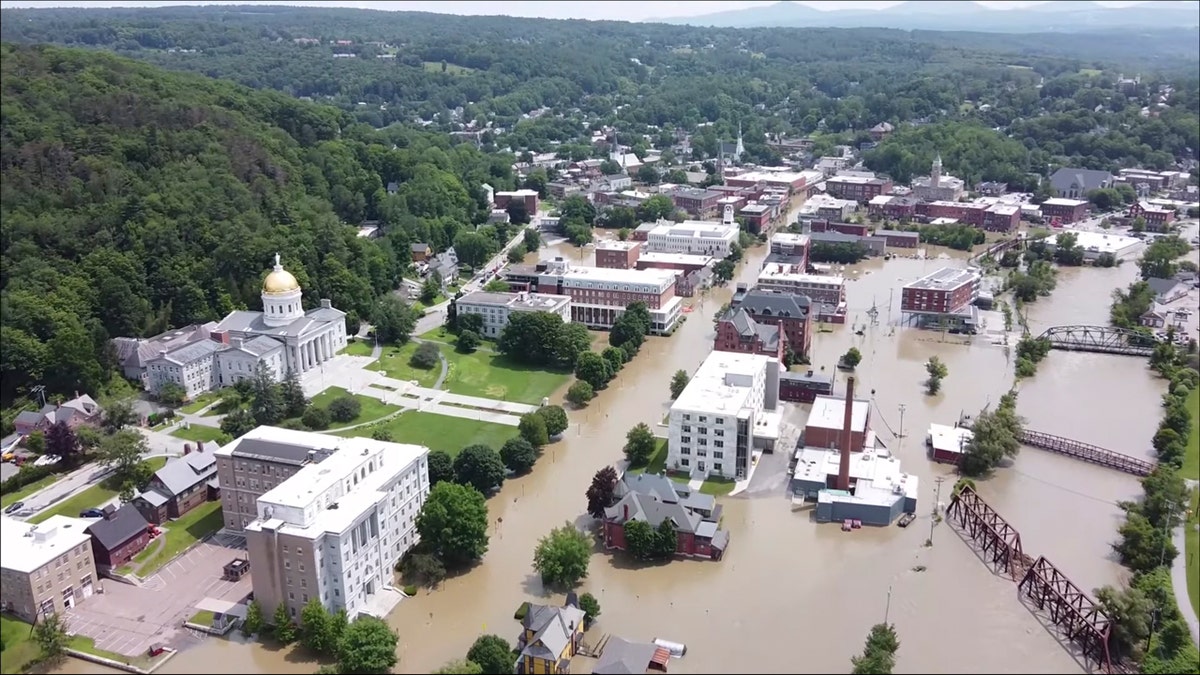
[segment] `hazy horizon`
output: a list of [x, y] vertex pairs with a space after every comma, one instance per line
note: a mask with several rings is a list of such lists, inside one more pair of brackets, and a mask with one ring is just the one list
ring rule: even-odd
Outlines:
[[[177, 6], [250, 5], [267, 5], [301, 7], [334, 7], [391, 11], [414, 11], [461, 15], [501, 15], [536, 18], [645, 21], [656, 19], [674, 19], [752, 7], [776, 4], [777, 0], [745, 1], [713, 0], [682, 3], [678, 2], [654, 1], [634, 3], [612, 1], [578, 2], [518, 1], [510, 2], [464, 1], [433, 2], [425, 1], [359, 1], [308, 0], [288, 1], [264, 0], [186, 1], [164, 0], [0, 0], [0, 8], [147, 8]], [[902, 4], [903, 0], [818, 0], [799, 3], [821, 10], [868, 9], [878, 10]], [[991, 0], [977, 3], [995, 9], [1015, 9], [1046, 3], [1035, 0]], [[1097, 4], [1109, 7], [1125, 7], [1140, 4], [1137, 0], [1101, 0]]]

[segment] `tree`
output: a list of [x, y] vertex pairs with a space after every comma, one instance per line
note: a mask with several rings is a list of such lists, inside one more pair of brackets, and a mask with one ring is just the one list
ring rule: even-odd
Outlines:
[[273, 617], [272, 633], [275, 639], [284, 645], [288, 645], [295, 641], [297, 632], [296, 627], [291, 617], [286, 604], [281, 602], [277, 607]]
[[894, 656], [900, 645], [894, 629], [891, 625], [882, 623], [873, 626], [866, 641], [862, 655], [852, 657], [853, 673], [857, 675], [888, 675], [893, 671], [895, 660]]
[[1170, 566], [1178, 554], [1178, 550], [1170, 538], [1170, 533], [1163, 527], [1157, 527], [1143, 514], [1131, 505], [1123, 504], [1126, 511], [1126, 520], [1119, 529], [1120, 540], [1112, 545], [1122, 564], [1135, 572], [1147, 573], [1161, 566]]
[[484, 324], [483, 315], [474, 312], [471, 312], [458, 315], [455, 328], [461, 333], [468, 331], [478, 334], [482, 333]]
[[964, 445], [960, 468], [966, 476], [982, 476], [994, 468], [1005, 458], [1015, 457], [1019, 452], [1021, 444], [1019, 439], [1023, 430], [1023, 422], [1016, 412], [1016, 393], [1011, 391], [1002, 396], [996, 411], [983, 410], [976, 415], [971, 428], [972, 436]]
[[357, 418], [361, 412], [361, 404], [359, 400], [351, 395], [344, 395], [336, 398], [328, 405], [329, 414], [334, 421], [345, 423], [350, 422]]
[[372, 616], [361, 614], [346, 627], [338, 648], [338, 672], [344, 674], [367, 675], [382, 675], [391, 673], [397, 662], [396, 649], [399, 635], [382, 620]]
[[505, 476], [505, 466], [498, 453], [489, 446], [482, 444], [475, 444], [465, 447], [454, 460], [454, 469], [457, 482], [474, 487], [482, 493], [486, 494], [503, 483]]
[[567, 401], [578, 407], [583, 407], [595, 397], [595, 391], [591, 384], [582, 380], [578, 380], [570, 386], [565, 397]]
[[563, 433], [569, 425], [569, 421], [566, 412], [561, 406], [555, 405], [547, 405], [539, 408], [535, 411], [544, 421], [546, 426], [548, 437], [554, 437]]
[[594, 474], [591, 484], [586, 492], [586, 496], [588, 504], [587, 510], [589, 514], [596, 518], [603, 518], [604, 510], [615, 503], [615, 490], [619, 479], [615, 469], [610, 466], [605, 466]]
[[301, 609], [300, 643], [314, 653], [321, 655], [336, 655], [338, 636], [333, 634], [333, 618], [318, 598], [314, 597]]
[[97, 428], [90, 426], [82, 425], [74, 430], [75, 435], [79, 452], [84, 454], [95, 450], [100, 446], [103, 436]]
[[131, 400], [126, 399], [110, 402], [104, 412], [104, 418], [103, 425], [106, 430], [111, 433], [119, 430], [136, 422], [137, 416], [133, 409]]
[[482, 338], [477, 332], [470, 330], [461, 330], [456, 341], [456, 350], [462, 353], [473, 353], [479, 347], [482, 342]]
[[926, 382], [927, 393], [930, 395], [936, 395], [940, 390], [941, 382], [948, 374], [948, 369], [938, 356], [933, 356], [926, 362], [926, 371], [929, 376]]
[[226, 415], [221, 419], [220, 427], [222, 431], [232, 437], [236, 438], [244, 435], [258, 426], [252, 413], [246, 409], [240, 408]]
[[635, 355], [639, 350], [649, 332], [650, 320], [643, 320], [642, 312], [635, 310], [634, 305], [640, 304], [644, 309], [644, 303], [634, 303], [621, 314], [610, 328], [609, 341], [612, 346], [621, 348], [630, 356]]
[[159, 402], [169, 407], [175, 408], [181, 406], [187, 397], [186, 389], [174, 382], [165, 382], [159, 386], [156, 392], [156, 397]]
[[733, 279], [736, 270], [734, 261], [727, 258], [721, 260], [714, 264], [713, 269], [713, 275], [715, 280], [719, 283], [726, 283]]
[[73, 465], [78, 459], [78, 452], [80, 448], [80, 443], [74, 431], [65, 422], [60, 420], [51, 425], [45, 432], [45, 452], [50, 455], [59, 456], [64, 464], [68, 466]]
[[401, 570], [406, 580], [418, 582], [428, 588], [434, 588], [446, 577], [446, 568], [437, 557], [426, 553], [413, 553], [406, 557], [401, 566]]
[[664, 518], [654, 532], [655, 536], [653, 541], [652, 552], [652, 556], [656, 559], [667, 559], [673, 556], [677, 549], [677, 536], [673, 522], [670, 518]]
[[1150, 633], [1154, 606], [1142, 591], [1135, 588], [1118, 589], [1108, 585], [1094, 591], [1097, 603], [1111, 622], [1111, 629], [1109, 643], [1110, 654], [1114, 660], [1129, 658], [1136, 660], [1140, 659], [1143, 645]]
[[579, 599], [579, 608], [585, 612], [585, 624], [590, 626], [598, 617], [601, 613], [601, 608], [599, 602], [592, 593], [583, 593]]
[[579, 355], [575, 367], [575, 376], [580, 380], [588, 383], [595, 390], [602, 389], [613, 378], [612, 365], [600, 355], [589, 350]]
[[523, 245], [519, 244], [508, 250], [506, 255], [507, 261], [511, 264], [520, 264], [524, 259], [527, 252]]
[[618, 241], [627, 241], [631, 234], [630, 228], [622, 228], [618, 230]]
[[509, 222], [516, 225], [524, 225], [530, 223], [530, 215], [523, 200], [517, 199], [511, 199], [506, 208], [506, 212], [509, 218]]
[[46, 661], [53, 663], [60, 659], [69, 645], [70, 641], [66, 628], [57, 614], [50, 614], [43, 617], [33, 628], [33, 634], [34, 642], [38, 645], [41, 658]]
[[417, 311], [411, 307], [395, 294], [388, 294], [381, 297], [376, 303], [371, 312], [371, 322], [375, 329], [376, 338], [382, 343], [387, 344], [401, 345], [407, 342], [416, 326], [419, 317]]
[[647, 522], [642, 520], [631, 520], [624, 523], [623, 530], [628, 552], [634, 557], [641, 560], [653, 560], [656, 556], [657, 533]]
[[419, 513], [416, 524], [422, 543], [426, 545], [449, 567], [461, 566], [477, 560], [486, 553], [488, 545], [488, 512], [483, 494], [472, 487], [444, 481], [434, 485]]
[[490, 675], [504, 675], [513, 672], [515, 659], [512, 649], [508, 642], [498, 635], [483, 635], [476, 639], [467, 653], [467, 660], [479, 665], [482, 673]]
[[481, 675], [483, 671], [482, 667], [478, 664], [472, 661], [465, 659], [459, 659], [448, 662], [440, 668], [434, 671], [434, 675]]
[[419, 296], [421, 303], [427, 306], [434, 304], [441, 292], [441, 284], [434, 274], [430, 274], [422, 284]]
[[318, 431], [327, 429], [333, 421], [332, 415], [328, 409], [312, 406], [305, 411], [301, 418], [302, 423], [309, 429]]
[[670, 389], [671, 399], [677, 399], [687, 387], [690, 378], [685, 370], [680, 369], [676, 371], [672, 377], [670, 384]]
[[[526, 228], [523, 233], [523, 238], [521, 248], [528, 252], [536, 252], [541, 248], [542, 244], [541, 236], [539, 232], [536, 228]], [[591, 206], [590, 201], [587, 205]]]
[[644, 222], [652, 222], [669, 217], [674, 212], [675, 207], [670, 197], [661, 194], [657, 194], [650, 197], [637, 206], [636, 211], [636, 215], [638, 219]]
[[26, 449], [37, 455], [41, 455], [45, 454], [46, 446], [45, 432], [39, 430], [35, 430], [25, 437], [23, 443]]
[[241, 629], [244, 635], [251, 636], [262, 632], [266, 624], [261, 605], [256, 601], [252, 600], [247, 606], [247, 613], [242, 625]]
[[841, 364], [848, 368], [854, 368], [861, 363], [862, 357], [861, 352], [856, 348], [852, 347], [841, 357]]
[[592, 546], [589, 537], [568, 522], [561, 527], [553, 529], [549, 534], [539, 540], [534, 553], [534, 567], [541, 577], [543, 584], [548, 585], [569, 587], [586, 577]]
[[625, 456], [631, 466], [643, 466], [647, 464], [657, 447], [657, 442], [650, 428], [644, 423], [639, 423], [628, 431], [624, 448]]
[[609, 363], [611, 370], [614, 375], [620, 371], [628, 360], [628, 354], [623, 348], [610, 346], [601, 351], [601, 356]]
[[151, 472], [143, 456], [149, 453], [149, 447], [145, 436], [137, 431], [124, 429], [104, 439], [101, 448], [101, 462], [113, 468], [118, 483], [132, 482], [138, 488], [150, 479]]
[[255, 420], [258, 425], [271, 425], [276, 424], [284, 419], [286, 410], [281, 387], [275, 381], [275, 375], [265, 362], [260, 362], [254, 376], [251, 381], [251, 390], [253, 398], [250, 410]]
[[420, 343], [410, 358], [409, 363], [412, 367], [426, 370], [431, 369], [440, 362], [440, 349], [436, 343], [429, 341], [425, 341]]
[[290, 371], [280, 385], [280, 389], [284, 408], [284, 417], [289, 418], [301, 417], [310, 403], [305, 395], [297, 373], [294, 371]]
[[519, 436], [510, 439], [503, 444], [499, 453], [504, 465], [511, 471], [517, 474], [524, 473], [532, 469], [538, 458], [537, 449], [525, 439]]
[[519, 435], [533, 446], [537, 448], [543, 447], [549, 443], [549, 435], [545, 419], [540, 415], [535, 412], [524, 414], [519, 420], [518, 429]]
[[432, 450], [428, 456], [428, 468], [430, 485], [432, 486], [442, 481], [454, 482], [455, 478], [453, 464], [453, 460], [447, 452], [439, 450]]

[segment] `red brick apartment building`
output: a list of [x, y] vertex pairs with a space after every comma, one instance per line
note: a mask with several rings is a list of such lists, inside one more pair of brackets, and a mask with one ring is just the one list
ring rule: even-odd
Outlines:
[[893, 184], [890, 180], [883, 178], [871, 178], [860, 176], [834, 176], [824, 181], [827, 194], [842, 199], [853, 200], [861, 202], [868, 202], [875, 197], [889, 193], [893, 189]]
[[700, 188], [681, 187], [670, 191], [669, 196], [676, 207], [685, 211], [694, 217], [700, 219], [704, 219], [714, 216], [717, 212], [718, 201], [725, 195], [719, 192]]
[[881, 195], [871, 199], [868, 204], [868, 214], [872, 217], [906, 221], [912, 219], [916, 214], [917, 206], [920, 202], [917, 198], [907, 196]]
[[934, 201], [932, 202], [923, 202], [917, 205], [916, 213], [929, 219], [948, 218], [957, 220], [961, 223], [983, 228], [987, 206], [980, 204], [945, 201]]
[[769, 253], [795, 258], [797, 266], [806, 268], [810, 259], [811, 243], [811, 238], [807, 235], [784, 232], [778, 232], [771, 237], [769, 245]]
[[1018, 228], [1020, 220], [1021, 210], [1019, 205], [1011, 204], [996, 204], [986, 209], [984, 216], [983, 229], [988, 232], [1011, 233]]
[[663, 474], [630, 474], [626, 473], [618, 483], [615, 493], [619, 500], [615, 505], [606, 509], [603, 521], [604, 544], [607, 549], [625, 550], [627, 546], [624, 531], [625, 525], [632, 521], [642, 521], [656, 529], [664, 522], [669, 522], [676, 533], [676, 555], [720, 560], [729, 543], [728, 533], [719, 528], [722, 510], [711, 496], [692, 493], [687, 483], [674, 481]]
[[859, 224], [840, 222], [834, 222], [826, 220], [813, 220], [810, 225], [812, 232], [838, 232], [844, 234], [863, 237], [869, 236], [870, 232], [870, 226], [866, 224]]
[[636, 241], [625, 241], [603, 240], [595, 244], [596, 267], [614, 269], [634, 269], [640, 254], [641, 243]]
[[944, 268], [904, 286], [902, 290], [901, 311], [922, 314], [953, 314], [970, 305], [977, 296], [980, 283], [980, 277], [972, 270], [957, 268]]
[[738, 216], [744, 221], [746, 229], [753, 234], [759, 234], [766, 231], [769, 227], [772, 219], [773, 207], [769, 205], [756, 203], [744, 206], [738, 212]]
[[513, 200], [523, 201], [527, 213], [531, 216], [536, 215], [539, 203], [537, 191], [525, 189], [507, 192], [498, 192], [494, 193], [493, 198], [494, 204], [496, 209], [501, 210], [507, 209], [509, 203]]
[[759, 354], [783, 360], [786, 349], [786, 336], [779, 326], [760, 323], [754, 320], [744, 308], [735, 309], [731, 308], [718, 320], [713, 350], [718, 351]]
[[808, 296], [779, 291], [759, 289], [748, 289], [739, 287], [733, 297], [731, 303], [731, 309], [743, 310], [757, 323], [777, 327], [782, 331], [785, 351], [789, 350], [798, 357], [807, 357], [811, 346], [813, 312], [812, 302]]
[[1139, 217], [1143, 218], [1152, 231], [1161, 229], [1172, 222], [1175, 217], [1175, 211], [1168, 208], [1156, 206], [1147, 202], [1140, 201], [1131, 205], [1128, 210], [1126, 215], [1131, 219]]
[[1088, 214], [1088, 201], [1082, 200], [1059, 198], [1046, 199], [1040, 206], [1041, 215], [1047, 220], [1057, 219], [1064, 224], [1076, 222], [1085, 219]]

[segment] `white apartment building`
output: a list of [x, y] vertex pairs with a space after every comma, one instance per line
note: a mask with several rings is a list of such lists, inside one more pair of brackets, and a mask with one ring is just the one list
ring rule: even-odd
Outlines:
[[557, 315], [566, 323], [571, 322], [571, 298], [566, 296], [534, 293], [499, 293], [479, 291], [465, 295], [454, 302], [458, 317], [467, 314], [477, 314], [483, 317], [482, 336], [493, 339], [498, 338], [514, 312], [545, 312]]
[[739, 237], [739, 228], [737, 224], [725, 224], [717, 222], [687, 220], [680, 223], [661, 221], [648, 233], [646, 250], [650, 252], [667, 253], [683, 253], [710, 256], [719, 260], [729, 256], [733, 244], [737, 242]]
[[[255, 596], [267, 617], [282, 603], [295, 618], [310, 599], [318, 598], [330, 612], [345, 608], [351, 619], [361, 614], [383, 617], [402, 599], [402, 593], [393, 587], [394, 568], [406, 552], [418, 542], [415, 520], [430, 490], [426, 447], [360, 438], [340, 438], [333, 453], [307, 465], [257, 499], [257, 518], [245, 528]], [[282, 442], [291, 445], [309, 444], [316, 452], [327, 448], [332, 438], [318, 433], [272, 429]]]
[[760, 273], [757, 282], [759, 288], [806, 295], [813, 301], [834, 306], [841, 306], [846, 302], [844, 277], [833, 275], [804, 274], [797, 266], [779, 263], [767, 263]]
[[[733, 479], [743, 479], [748, 475], [757, 431], [769, 436], [773, 433], [763, 428], [767, 418], [777, 407], [780, 365], [778, 359], [756, 354], [713, 351], [692, 377], [683, 393], [673, 403], [669, 411], [668, 466], [676, 470], [689, 472], [697, 477], [712, 475]], [[778, 435], [776, 421], [774, 435]]]

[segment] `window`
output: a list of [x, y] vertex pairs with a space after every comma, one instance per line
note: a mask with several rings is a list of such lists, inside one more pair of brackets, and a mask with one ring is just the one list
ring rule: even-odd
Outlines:
[[681, 466], [689, 466], [689, 459], [683, 457], [680, 461]]

